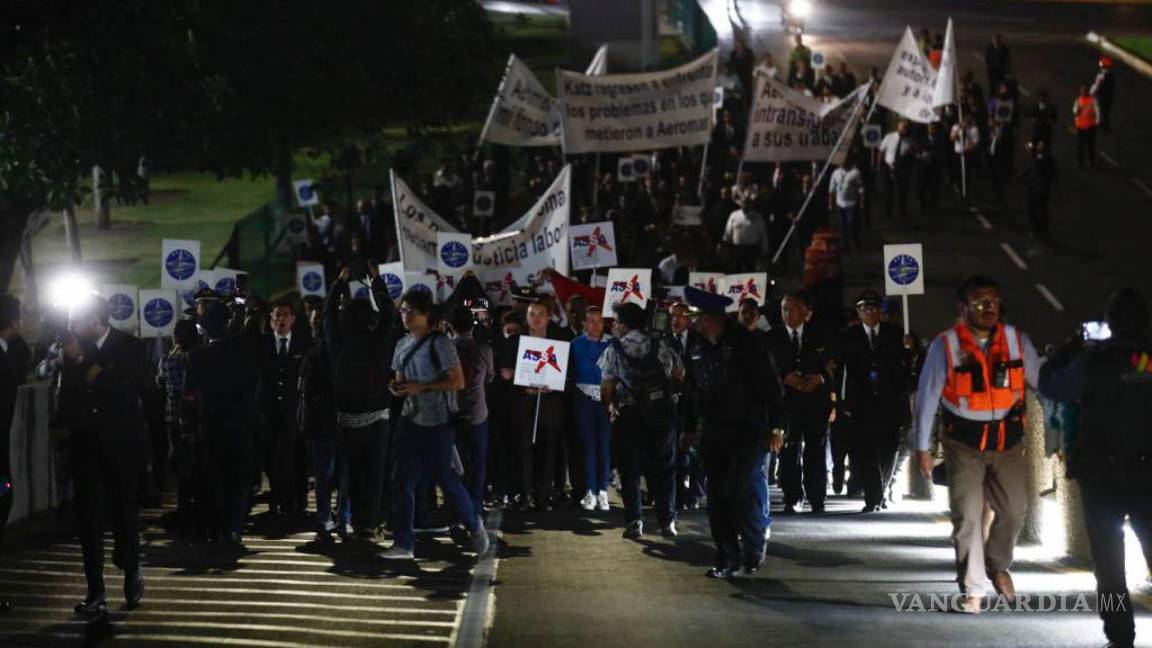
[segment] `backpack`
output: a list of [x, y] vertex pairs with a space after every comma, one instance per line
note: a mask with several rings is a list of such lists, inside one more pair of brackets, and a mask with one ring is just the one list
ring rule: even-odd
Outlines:
[[618, 340], [614, 339], [613, 344], [627, 368], [628, 380], [621, 379], [634, 401], [634, 405], [646, 429], [662, 429], [670, 427], [675, 421], [674, 395], [676, 390], [672, 382], [665, 373], [664, 367], [659, 358], [659, 342], [653, 339], [648, 353], [640, 358], [632, 358], [625, 354], [623, 347]]

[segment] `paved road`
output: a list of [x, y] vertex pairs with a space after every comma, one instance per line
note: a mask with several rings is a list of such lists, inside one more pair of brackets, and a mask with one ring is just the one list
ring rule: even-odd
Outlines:
[[320, 545], [312, 543], [312, 534], [295, 532], [296, 527], [268, 523], [263, 514], [252, 517], [245, 553], [175, 541], [161, 526], [166, 507], [144, 511], [142, 550], [147, 590], [143, 606], [130, 612], [123, 610], [122, 577], [109, 561], [107, 577], [110, 623], [88, 624], [74, 618], [70, 608], [85, 595], [79, 545], [71, 540], [53, 541], [6, 553], [0, 565], [0, 590], [15, 606], [0, 618], [0, 645], [39, 646], [100, 645], [214, 645], [307, 647], [316, 646], [418, 646], [453, 645], [457, 639], [475, 560], [453, 546], [449, 538], [420, 540], [417, 551], [428, 558], [402, 567], [380, 560], [378, 548], [359, 543]]
[[[987, 185], [978, 180], [970, 201], [946, 197], [941, 215], [918, 231], [884, 223], [866, 240], [876, 247], [849, 263], [851, 287], [882, 287], [878, 245], [887, 242], [924, 242], [928, 294], [912, 304], [913, 327], [927, 334], [946, 326], [953, 315], [952, 290], [961, 276], [978, 271], [995, 275], [1005, 282], [1007, 303], [1014, 319], [1042, 343], [1062, 340], [1085, 319], [1099, 319], [1103, 295], [1116, 284], [1130, 281], [1152, 296], [1152, 275], [1147, 266], [1152, 220], [1152, 130], [1145, 126], [1146, 107], [1152, 104], [1152, 81], [1118, 63], [1114, 133], [1100, 135], [1100, 167], [1083, 170], [1075, 169], [1075, 139], [1069, 131], [1071, 105], [1078, 85], [1093, 74], [1097, 54], [1082, 37], [1090, 30], [1115, 35], [1152, 25], [1152, 6], [1059, 4], [994, 0], [935, 0], [931, 2], [890, 2], [879, 0], [819, 0], [806, 37], [813, 49], [827, 52], [831, 61], [846, 58], [858, 71], [874, 65], [883, 70], [905, 25], [942, 31], [949, 15], [955, 20], [960, 66], [974, 71], [979, 82], [985, 83], [981, 53], [994, 32], [1002, 32], [1013, 51], [1013, 68], [1027, 100], [1046, 89], [1060, 112], [1061, 128], [1053, 147], [1061, 175], [1053, 207], [1052, 244], [1029, 239], [1023, 190], [1016, 182], [1009, 187], [1003, 204], [994, 203]], [[768, 0], [701, 0], [725, 44], [737, 33], [746, 34], [758, 51], [772, 51], [779, 61], [786, 56], [791, 43], [780, 29], [778, 4]], [[1017, 151], [1017, 168], [1022, 168], [1025, 153]]]

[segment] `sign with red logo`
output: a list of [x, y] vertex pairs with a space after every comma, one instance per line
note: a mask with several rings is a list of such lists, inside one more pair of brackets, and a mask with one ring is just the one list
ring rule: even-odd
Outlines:
[[626, 303], [635, 303], [644, 308], [652, 294], [651, 269], [625, 268], [612, 268], [609, 272], [603, 308], [606, 317], [615, 318], [615, 306]]
[[714, 294], [720, 294], [725, 278], [724, 273], [714, 272], [690, 272], [688, 285], [700, 290]]
[[602, 267], [611, 267], [617, 265], [616, 241], [613, 223], [609, 221], [570, 226], [571, 256], [571, 263], [573, 270], [579, 270]]
[[526, 336], [520, 336], [514, 380], [514, 385], [537, 388], [546, 388], [556, 391], [564, 391], [568, 362], [569, 342]]
[[731, 298], [732, 302], [727, 309], [730, 313], [737, 311], [741, 302], [746, 299], [752, 299], [759, 305], [763, 305], [767, 291], [767, 273], [745, 273], [739, 274], [726, 275], [724, 279], [724, 289], [722, 294]]

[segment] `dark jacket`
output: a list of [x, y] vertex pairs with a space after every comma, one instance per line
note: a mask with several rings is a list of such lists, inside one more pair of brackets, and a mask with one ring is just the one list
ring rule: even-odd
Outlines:
[[332, 383], [331, 364], [323, 344], [318, 344], [309, 350], [300, 367], [298, 413], [298, 425], [305, 436], [312, 439], [333, 439], [337, 433], [337, 416], [335, 396]]
[[777, 369], [764, 337], [753, 333], [733, 323], [728, 323], [721, 337], [715, 344], [700, 336], [691, 339], [688, 356], [685, 393], [693, 396], [687, 400], [689, 417], [701, 422], [704, 431], [702, 443], [738, 444], [758, 441], [760, 434], [783, 425], [782, 389]]
[[19, 382], [19, 378], [17, 374], [17, 359], [13, 357], [11, 343], [7, 352], [0, 350], [0, 451], [0, 479], [10, 477], [11, 473], [10, 464], [10, 431], [14, 413]]
[[361, 414], [387, 409], [392, 401], [388, 386], [392, 376], [392, 358], [397, 340], [394, 323], [396, 310], [385, 283], [380, 277], [375, 277], [371, 287], [376, 305], [379, 309], [377, 323], [373, 328], [362, 331], [345, 331], [340, 320], [340, 299], [349, 295], [347, 283], [337, 279], [324, 304], [323, 317], [323, 331], [331, 365], [337, 411], [349, 414]]
[[864, 326], [854, 325], [841, 331], [836, 354], [844, 368], [843, 397], [845, 410], [850, 413], [851, 419], [865, 425], [900, 426], [910, 421], [908, 393], [909, 385], [903, 357], [903, 339], [899, 327], [881, 322], [878, 327], [876, 350], [870, 345]]
[[299, 400], [299, 380], [301, 364], [312, 345], [311, 339], [293, 331], [286, 356], [280, 354], [276, 335], [272, 332], [261, 337], [260, 344], [261, 368], [262, 378], [261, 405], [268, 424], [284, 428], [270, 431], [279, 434], [296, 432], [296, 417]]
[[185, 417], [190, 427], [204, 442], [213, 463], [224, 461], [236, 469], [236, 475], [249, 468], [255, 459], [256, 434], [254, 422], [259, 416], [258, 394], [260, 379], [258, 349], [243, 335], [216, 340], [190, 352], [185, 385]]
[[790, 420], [827, 420], [832, 408], [831, 401], [832, 376], [828, 368], [828, 361], [832, 357], [833, 349], [829, 338], [811, 323], [806, 323], [801, 338], [801, 351], [798, 356], [793, 347], [788, 330], [785, 326], [776, 327], [766, 333], [766, 338], [782, 382], [785, 375], [799, 372], [804, 375], [817, 374], [822, 376], [824, 383], [812, 392], [804, 392], [785, 386], [784, 391], [784, 406]]

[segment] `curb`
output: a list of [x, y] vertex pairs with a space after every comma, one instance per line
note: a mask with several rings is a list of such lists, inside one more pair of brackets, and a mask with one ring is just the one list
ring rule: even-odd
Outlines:
[[1119, 59], [1138, 72], [1149, 78], [1152, 78], [1152, 63], [1149, 62], [1118, 46], [1095, 32], [1090, 31], [1086, 36], [1086, 40], [1102, 50]]

